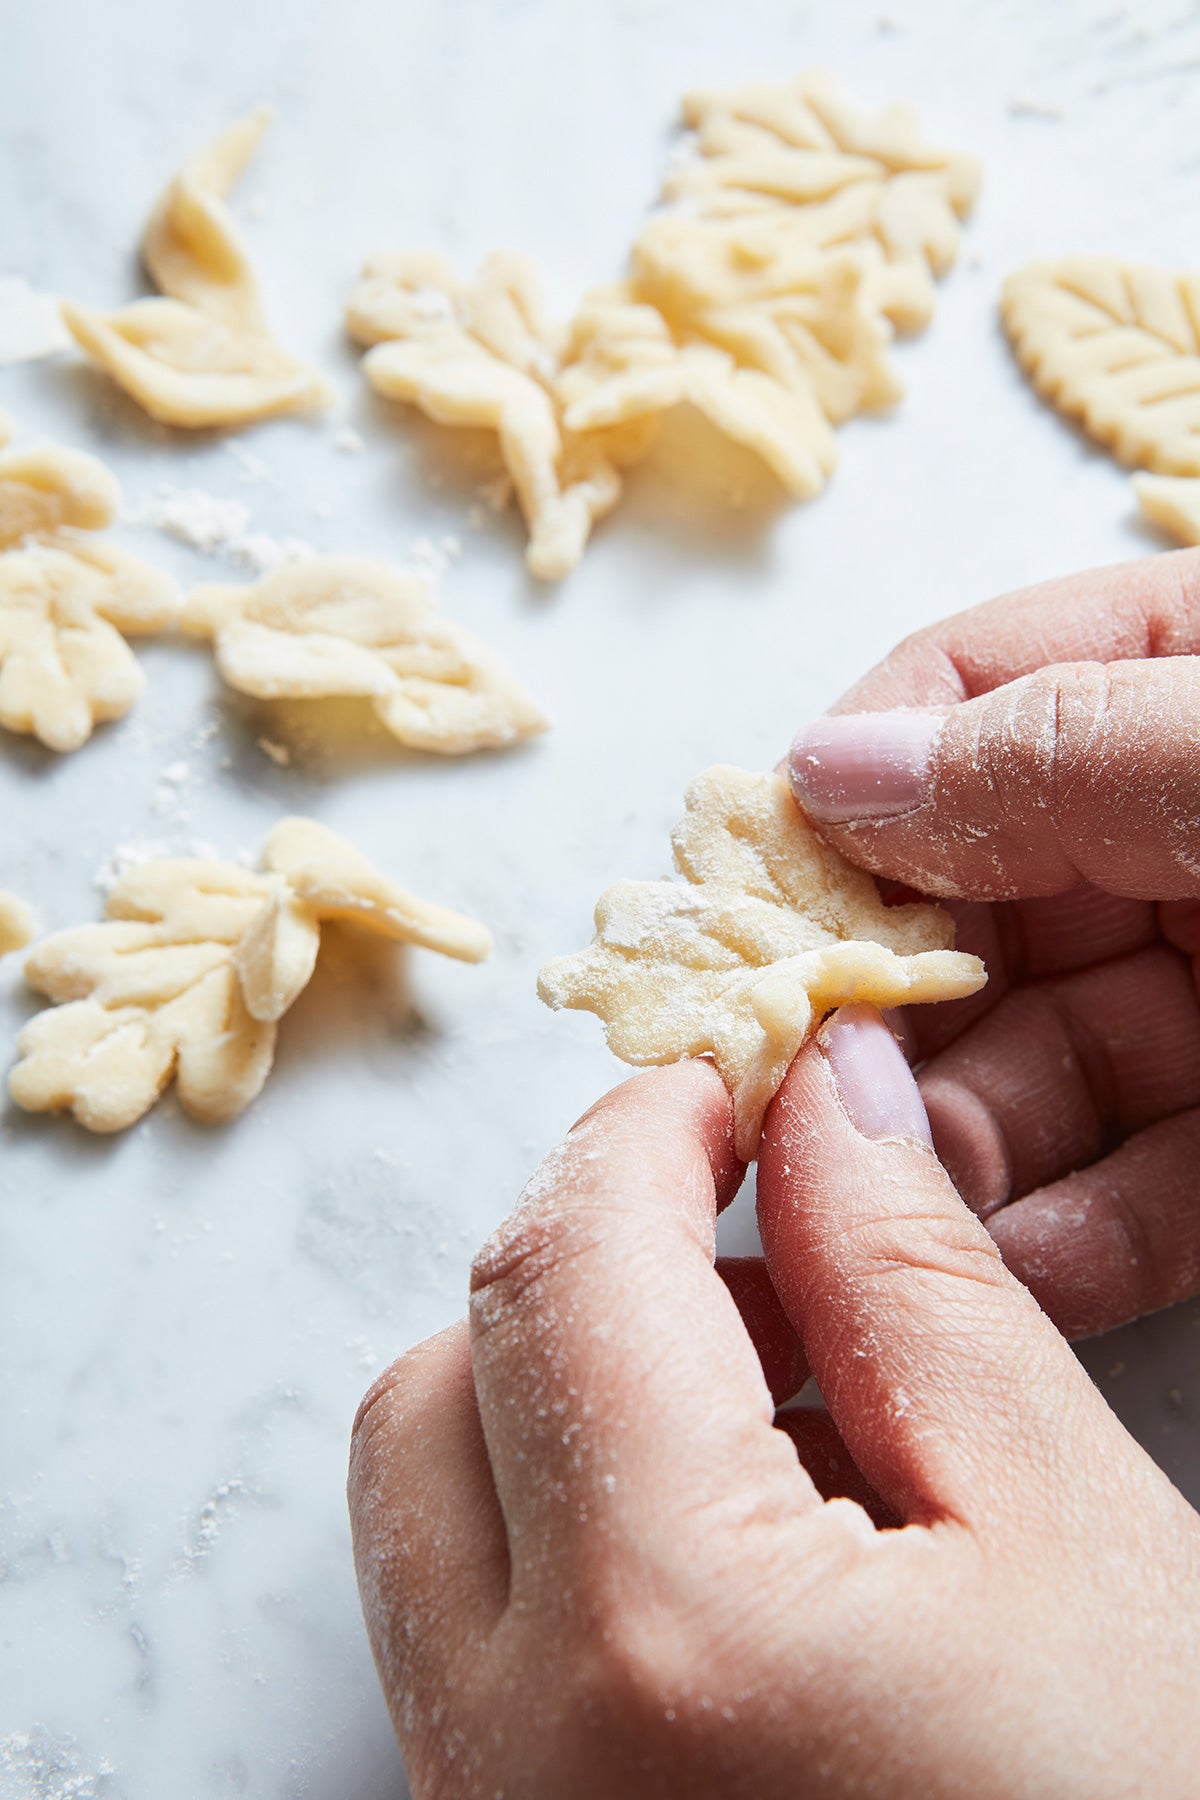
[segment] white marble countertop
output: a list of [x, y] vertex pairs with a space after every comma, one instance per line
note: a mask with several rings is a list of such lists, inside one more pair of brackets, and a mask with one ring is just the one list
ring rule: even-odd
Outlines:
[[[410, 557], [419, 538], [457, 537], [463, 552], [442, 583], [444, 608], [494, 643], [553, 714], [555, 730], [523, 751], [454, 763], [379, 750], [270, 762], [256, 740], [282, 734], [267, 714], [222, 692], [202, 648], [152, 642], [141, 653], [151, 684], [136, 712], [67, 760], [10, 737], [0, 743], [0, 884], [23, 891], [47, 929], [98, 917], [97, 871], [120, 844], [253, 850], [282, 811], [307, 811], [343, 831], [403, 882], [491, 923], [498, 948], [480, 970], [414, 954], [411, 1015], [374, 966], [343, 952], [284, 1024], [276, 1069], [260, 1102], [228, 1129], [194, 1127], [169, 1099], [123, 1137], [95, 1140], [64, 1120], [0, 1114], [0, 1798], [13, 1800], [208, 1800], [208, 1796], [382, 1800], [405, 1790], [358, 1614], [342, 1495], [347, 1432], [360, 1391], [388, 1358], [461, 1311], [468, 1258], [546, 1146], [619, 1073], [592, 1018], [545, 1014], [533, 992], [542, 958], [586, 941], [594, 896], [618, 874], [660, 874], [684, 784], [712, 760], [769, 765], [792, 733], [905, 631], [1009, 586], [1158, 547], [1135, 521], [1127, 477], [1040, 405], [1017, 374], [994, 322], [1001, 275], [1028, 256], [1075, 248], [1194, 260], [1200, 202], [1200, 14], [1183, 0], [924, 0], [610, 0], [319, 0], [313, 5], [43, 0], [2, 9], [0, 271], [101, 306], [139, 291], [134, 249], [149, 199], [185, 152], [263, 97], [279, 118], [236, 201], [281, 341], [320, 363], [340, 392], [330, 417], [243, 433], [259, 472], [222, 442], [157, 431], [74, 357], [0, 370], [0, 397], [23, 433], [100, 451], [136, 506], [166, 484], [240, 498], [259, 528], [327, 548]], [[612, 273], [656, 191], [681, 91], [823, 63], [866, 101], [915, 100], [931, 136], [981, 153], [988, 184], [930, 332], [895, 353], [910, 393], [894, 418], [844, 428], [841, 470], [817, 504], [727, 513], [710, 490], [679, 480], [678, 442], [640, 472], [574, 578], [552, 593], [526, 581], [515, 519], [479, 519], [478, 486], [495, 465], [367, 396], [338, 325], [345, 288], [370, 249], [432, 244], [469, 266], [493, 245], [532, 253], [558, 306]], [[1087, 1347], [1086, 1362], [1130, 1426], [1194, 1500], [1200, 1500], [1200, 1306], [1192, 1304]], [[235, 573], [144, 528], [122, 534], [189, 581]], [[0, 1058], [33, 1006], [14, 959], [0, 973]], [[731, 1245], [753, 1228], [743, 1201], [724, 1230]], [[336, 448], [344, 425], [363, 434], [364, 455]]]

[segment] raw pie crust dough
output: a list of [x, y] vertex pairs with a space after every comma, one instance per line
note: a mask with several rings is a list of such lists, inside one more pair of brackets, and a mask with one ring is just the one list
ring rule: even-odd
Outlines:
[[121, 500], [114, 476], [96, 459], [79, 451], [46, 448], [0, 455], [0, 727], [37, 736], [46, 747], [64, 753], [78, 749], [90, 736], [96, 722], [125, 716], [144, 688], [145, 677], [124, 639], [163, 630], [177, 615], [180, 597], [172, 579], [119, 547], [98, 540], [92, 535], [114, 521]]
[[188, 634], [212, 638], [222, 677], [237, 690], [263, 699], [359, 696], [370, 699], [382, 723], [402, 744], [451, 755], [506, 746], [546, 729], [547, 721], [494, 655], [465, 629], [438, 616], [426, 581], [376, 560], [347, 556], [316, 558], [283, 566], [249, 586], [212, 585], [195, 589], [185, 604], [181, 625]]
[[1200, 545], [1200, 478], [1134, 474], [1133, 487], [1143, 514], [1152, 522], [1168, 532], [1184, 545]]
[[272, 1065], [277, 1023], [307, 985], [316, 963], [323, 920], [346, 919], [388, 938], [423, 946], [467, 962], [481, 961], [491, 949], [489, 932], [471, 919], [416, 898], [378, 873], [351, 845], [314, 821], [290, 817], [275, 827], [266, 841], [261, 874], [223, 863], [181, 859], [149, 862], [128, 872], [109, 892], [106, 923], [65, 930], [45, 939], [25, 962], [25, 978], [54, 1004], [23, 1029], [9, 1089], [14, 1102], [29, 1111], [69, 1110], [89, 1131], [114, 1132], [131, 1125], [151, 1107], [174, 1075], [184, 1110], [204, 1122], [220, 1122], [238, 1115], [260, 1092]]
[[172, 179], [152, 210], [142, 241], [143, 260], [165, 298], [144, 298], [108, 315], [71, 302], [62, 303], [63, 318], [78, 343], [152, 418], [184, 429], [239, 425], [282, 413], [319, 409], [331, 403], [333, 394], [325, 380], [275, 344], [268, 328], [255, 276], [224, 200], [250, 160], [272, 117], [271, 108], [265, 107], [225, 129]]
[[34, 933], [32, 914], [24, 902], [10, 892], [0, 889], [0, 957], [21, 948], [30, 942]]
[[556, 580], [577, 563], [592, 525], [619, 498], [622, 469], [646, 454], [663, 411], [687, 401], [769, 464], [790, 494], [807, 499], [821, 490], [837, 459], [832, 427], [857, 411], [891, 406], [903, 391], [883, 354], [894, 332], [920, 329], [932, 315], [934, 278], [950, 266], [980, 178], [974, 158], [925, 145], [912, 110], [898, 105], [871, 116], [849, 105], [826, 75], [811, 71], [788, 83], [689, 96], [683, 105], [697, 153], [677, 165], [665, 187], [673, 206], [650, 220], [633, 247], [629, 280], [591, 293], [565, 330], [545, 323], [530, 265], [515, 256], [490, 257], [473, 288], [461, 283], [443, 259], [426, 251], [372, 257], [348, 300], [347, 328], [369, 350], [363, 369], [377, 392], [417, 405], [437, 422], [495, 428], [531, 534], [527, 561], [534, 575]]
[[539, 978], [539, 995], [548, 1005], [594, 1011], [604, 1022], [608, 1045], [620, 1059], [639, 1066], [710, 1054], [734, 1098], [736, 1153], [747, 1162], [757, 1154], [765, 1111], [800, 1046], [832, 1009], [855, 1000], [884, 1007], [962, 997], [982, 987], [987, 974], [979, 958], [953, 950], [954, 926], [947, 912], [931, 904], [884, 907], [871, 876], [854, 868], [819, 838], [800, 812], [782, 778], [719, 765], [703, 773], [687, 791], [687, 816], [672, 834], [674, 860], [685, 881], [619, 881], [602, 895], [595, 910], [596, 937], [588, 949], [547, 963]]

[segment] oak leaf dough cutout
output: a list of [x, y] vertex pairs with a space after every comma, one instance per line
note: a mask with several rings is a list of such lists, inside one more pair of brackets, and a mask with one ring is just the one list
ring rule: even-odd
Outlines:
[[1106, 256], [1077, 256], [1031, 264], [1006, 278], [1001, 303], [1002, 320], [1017, 357], [1038, 391], [1108, 447], [1122, 463], [1177, 477], [1200, 477], [1200, 278]]
[[273, 115], [269, 106], [224, 129], [174, 176], [153, 207], [142, 240], [143, 261], [163, 296], [143, 299], [108, 314], [67, 301], [62, 304], [63, 319], [78, 343], [153, 419], [181, 428], [236, 426], [283, 413], [321, 409], [334, 397], [326, 381], [276, 344], [268, 328], [255, 276], [225, 201], [252, 156]]
[[577, 564], [593, 524], [617, 502], [622, 470], [647, 453], [662, 413], [685, 402], [697, 408], [722, 433], [759, 455], [793, 497], [810, 498], [822, 489], [837, 460], [833, 427], [860, 410], [890, 407], [903, 392], [884, 355], [895, 330], [920, 329], [932, 314], [934, 278], [950, 267], [980, 176], [974, 159], [925, 145], [910, 108], [891, 107], [874, 116], [851, 107], [823, 74], [809, 73], [791, 82], [688, 98], [684, 119], [696, 132], [696, 152], [667, 179], [667, 198], [678, 203], [651, 219], [634, 244], [628, 280], [590, 293], [565, 329], [546, 324], [528, 263], [511, 255], [489, 258], [474, 288], [462, 285], [442, 258], [426, 251], [370, 258], [347, 306], [347, 330], [370, 348], [363, 369], [377, 392], [418, 406], [437, 422], [494, 428], [530, 531], [528, 566], [539, 578], [558, 579]]
[[26, 980], [54, 1004], [22, 1030], [9, 1090], [15, 1103], [29, 1111], [68, 1110], [89, 1131], [122, 1131], [146, 1113], [174, 1076], [183, 1109], [202, 1122], [216, 1123], [238, 1116], [260, 1092], [272, 1065], [278, 1022], [306, 987], [316, 965], [322, 922], [344, 919], [390, 939], [420, 945], [467, 962], [483, 960], [490, 948], [489, 932], [469, 918], [416, 898], [378, 873], [350, 844], [313, 821], [290, 817], [267, 837], [261, 873], [214, 861], [171, 859], [148, 862], [126, 873], [108, 893], [106, 922], [57, 932], [38, 945], [25, 962]]
[[368, 698], [382, 723], [401, 743], [418, 749], [454, 755], [509, 745], [545, 729], [547, 721], [494, 655], [468, 631], [438, 615], [426, 581], [368, 557], [330, 556], [286, 564], [248, 586], [212, 585], [195, 589], [185, 604], [181, 625], [188, 634], [212, 638], [222, 678], [239, 691], [264, 699], [346, 696]]
[[1200, 478], [1165, 476], [1141, 473], [1134, 475], [1132, 484], [1143, 515], [1186, 546], [1200, 545]]
[[757, 1154], [764, 1114], [798, 1049], [831, 1010], [856, 1000], [883, 1007], [961, 997], [979, 990], [987, 976], [979, 958], [953, 950], [954, 926], [947, 912], [927, 903], [885, 907], [872, 880], [822, 841], [800, 812], [782, 778], [718, 765], [699, 776], [686, 795], [687, 815], [672, 835], [674, 860], [685, 881], [619, 881], [602, 894], [595, 911], [596, 937], [586, 950], [551, 961], [539, 974], [539, 995], [549, 1005], [593, 1011], [604, 1021], [608, 1046], [625, 1062], [643, 1066], [710, 1054], [734, 1099], [736, 1153], [747, 1162]]
[[0, 890], [0, 957], [21, 948], [30, 942], [34, 934], [33, 919], [28, 907], [19, 897], [5, 890]]
[[369, 259], [347, 305], [347, 328], [357, 340], [370, 346], [362, 367], [371, 386], [385, 397], [414, 404], [436, 423], [494, 430], [530, 534], [526, 560], [532, 573], [545, 580], [561, 579], [577, 563], [594, 523], [614, 506], [621, 492], [621, 470], [646, 454], [653, 432], [652, 423], [579, 434], [566, 428], [556, 387], [564, 335], [545, 320], [533, 267], [522, 257], [497, 252], [485, 260], [474, 285], [463, 284], [445, 259], [427, 251], [376, 256]]
[[157, 632], [173, 621], [180, 600], [174, 581], [126, 551], [93, 536], [115, 518], [121, 497], [114, 477], [95, 457], [56, 447], [0, 454], [0, 728], [36, 736], [47, 748], [66, 754], [86, 743], [96, 723], [125, 716], [142, 691], [146, 679], [124, 638]]

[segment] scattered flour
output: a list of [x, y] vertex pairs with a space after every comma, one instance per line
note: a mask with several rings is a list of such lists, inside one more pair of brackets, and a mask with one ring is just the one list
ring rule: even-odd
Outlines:
[[277, 766], [287, 768], [291, 763], [291, 753], [287, 746], [266, 737], [258, 737], [257, 743], [260, 750]]
[[1061, 107], [1026, 96], [1017, 95], [1010, 98], [1007, 105], [1009, 116], [1038, 118], [1050, 121], [1061, 121], [1064, 116]]
[[0, 366], [39, 360], [56, 354], [69, 347], [72, 341], [62, 321], [57, 296], [35, 290], [23, 276], [1, 276], [0, 281]]
[[409, 541], [407, 548], [407, 557], [410, 568], [429, 582], [431, 586], [435, 586], [448, 569], [462, 554], [462, 543], [455, 535], [444, 535], [436, 540], [423, 535]]
[[84, 1769], [75, 1741], [64, 1735], [53, 1733], [40, 1723], [27, 1730], [14, 1731], [0, 1738], [0, 1800], [99, 1800], [104, 1790], [99, 1784], [116, 1772], [110, 1763], [102, 1761], [90, 1772]]
[[336, 449], [347, 454], [361, 454], [365, 448], [364, 440], [359, 432], [351, 427], [342, 427], [335, 432], [333, 442]]
[[260, 458], [235, 439], [225, 441], [224, 448], [238, 466], [243, 481], [249, 484], [257, 484], [266, 480], [270, 473], [268, 465]]
[[232, 862], [243, 867], [253, 867], [257, 861], [257, 853], [245, 849], [228, 856], [210, 841], [196, 838], [181, 843], [177, 840], [139, 838], [129, 840], [116, 846], [98, 867], [93, 878], [93, 885], [106, 896], [130, 870], [155, 860], [184, 857], [201, 860]]
[[212, 495], [201, 490], [166, 490], [154, 498], [124, 511], [123, 522], [132, 526], [150, 525], [203, 554], [218, 557], [247, 572], [258, 575], [287, 561], [306, 559], [316, 554], [313, 546], [298, 538], [277, 539], [265, 532], [252, 530], [252, 515], [245, 503], [234, 497]]

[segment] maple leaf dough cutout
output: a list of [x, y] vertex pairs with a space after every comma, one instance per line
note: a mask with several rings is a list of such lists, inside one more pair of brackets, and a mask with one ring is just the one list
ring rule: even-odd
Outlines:
[[601, 896], [595, 912], [596, 938], [586, 950], [547, 963], [539, 978], [539, 995], [550, 1007], [590, 1010], [603, 1019], [608, 1045], [620, 1059], [639, 1066], [710, 1054], [734, 1099], [736, 1153], [747, 1162], [756, 1155], [765, 1111], [799, 1048], [829, 1011], [854, 1000], [883, 1006], [960, 997], [976, 991], [987, 979], [979, 958], [953, 950], [954, 928], [948, 913], [930, 904], [884, 907], [871, 876], [854, 868], [822, 841], [798, 810], [783, 779], [719, 765], [702, 774], [686, 793], [687, 815], [672, 835], [674, 860], [685, 881], [619, 881]]
[[1141, 509], [1145, 517], [1187, 546], [1200, 545], [1200, 478], [1165, 476], [1141, 473], [1134, 475], [1132, 484]]
[[487, 258], [473, 287], [460, 283], [449, 264], [430, 252], [379, 255], [369, 259], [347, 305], [347, 328], [359, 341], [372, 345], [363, 361], [364, 374], [379, 394], [415, 405], [437, 423], [493, 429], [530, 533], [526, 563], [537, 577], [556, 581], [576, 565], [594, 523], [614, 506], [621, 492], [621, 471], [649, 449], [654, 424], [642, 422], [581, 434], [564, 429], [555, 387], [564, 335], [545, 322], [532, 266], [519, 256], [497, 253]]
[[[754, 83], [729, 92], [696, 92], [684, 98], [684, 121], [695, 133], [695, 154], [678, 158], [665, 184], [665, 194], [693, 211], [726, 223], [731, 244], [745, 243], [750, 261], [787, 261], [802, 252], [849, 251], [861, 262], [874, 303], [901, 332], [922, 329], [933, 314], [935, 278], [945, 273], [958, 255], [959, 221], [969, 213], [980, 187], [980, 165], [972, 156], [927, 145], [912, 107], [898, 103], [873, 114], [851, 105], [826, 73], [812, 69], [785, 83]], [[660, 221], [651, 221], [634, 251], [635, 274], [643, 257], [655, 254]]]
[[239, 691], [264, 699], [357, 696], [369, 698], [382, 723], [400, 742], [415, 748], [452, 755], [505, 746], [546, 729], [546, 720], [493, 654], [466, 630], [437, 615], [426, 581], [372, 559], [345, 556], [315, 558], [283, 566], [248, 586], [202, 586], [188, 597], [181, 620], [186, 633], [212, 638], [222, 678]]
[[1200, 476], [1200, 277], [1101, 256], [1080, 256], [1031, 264], [1006, 278], [1001, 307], [1003, 322], [1019, 361], [1037, 389], [1125, 463], [1176, 476]]
[[239, 425], [287, 412], [315, 410], [330, 404], [333, 395], [326, 381], [278, 346], [268, 330], [255, 277], [224, 200], [255, 150], [272, 116], [270, 108], [264, 108], [225, 129], [174, 176], [151, 211], [142, 242], [143, 260], [164, 297], [142, 299], [110, 314], [69, 302], [62, 302], [63, 320], [80, 345], [153, 419], [187, 429]]
[[0, 957], [21, 948], [30, 942], [34, 933], [32, 914], [24, 902], [17, 896], [5, 890], [0, 890]]
[[44, 940], [25, 961], [25, 978], [54, 1004], [22, 1030], [9, 1090], [15, 1103], [29, 1111], [70, 1110], [84, 1128], [105, 1133], [125, 1129], [150, 1109], [174, 1075], [182, 1107], [199, 1120], [215, 1124], [239, 1115], [260, 1092], [272, 1065], [278, 1021], [302, 992], [315, 968], [322, 921], [344, 919], [394, 940], [417, 944], [466, 961], [480, 961], [491, 947], [488, 932], [468, 918], [416, 898], [384, 877], [347, 842], [311, 820], [283, 820], [267, 838], [261, 874], [218, 862], [178, 858], [149, 862], [126, 873], [108, 894], [106, 922], [62, 931]]

